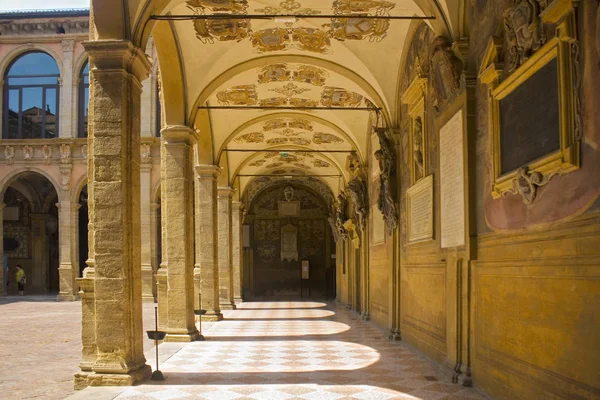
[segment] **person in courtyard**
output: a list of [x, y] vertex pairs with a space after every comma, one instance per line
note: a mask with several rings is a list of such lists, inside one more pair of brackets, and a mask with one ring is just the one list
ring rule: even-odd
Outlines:
[[26, 282], [26, 277], [25, 272], [22, 268], [20, 264], [17, 264], [16, 268], [17, 268], [16, 276], [16, 280], [18, 284], [18, 288], [19, 292], [20, 295], [24, 295], [24, 285]]

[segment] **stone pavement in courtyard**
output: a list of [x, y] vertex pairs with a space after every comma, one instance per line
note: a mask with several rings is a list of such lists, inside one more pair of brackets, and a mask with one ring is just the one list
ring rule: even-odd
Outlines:
[[317, 302], [248, 302], [240, 305], [238, 310], [224, 312], [226, 320], [206, 326], [203, 333], [208, 340], [183, 345], [167, 343], [159, 347], [159, 354], [164, 350], [174, 353], [159, 366], [167, 378], [164, 382], [149, 381], [139, 386], [127, 388], [89, 388], [75, 395], [72, 399], [97, 400], [169, 400], [173, 399], [242, 400], [352, 400], [400, 399], [427, 400], [470, 400], [487, 398], [475, 390], [455, 385], [437, 374], [437, 366], [404, 344], [389, 342], [381, 331], [344, 308]]
[[[56, 302], [56, 296], [40, 296], [10, 296], [0, 297], [0, 400], [14, 400], [33, 399], [54, 400], [63, 399], [73, 393], [73, 374], [78, 371], [78, 365], [81, 359], [81, 302]], [[144, 326], [151, 330], [154, 326], [154, 303], [144, 303]], [[145, 350], [149, 350], [154, 346], [152, 341], [145, 339], [144, 346]]]

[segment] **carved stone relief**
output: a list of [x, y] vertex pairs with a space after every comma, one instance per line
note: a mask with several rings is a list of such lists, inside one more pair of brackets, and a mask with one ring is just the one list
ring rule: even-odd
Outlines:
[[522, 167], [517, 172], [517, 176], [513, 182], [514, 188], [512, 192], [521, 195], [524, 203], [529, 206], [535, 201], [537, 194], [537, 188], [546, 185], [552, 178], [556, 174], [547, 175], [543, 175], [539, 172], [531, 171], [526, 167]]
[[60, 160], [61, 164], [65, 164], [69, 163], [71, 155], [71, 150], [70, 145], [66, 144], [62, 144], [59, 148], [60, 156]]
[[147, 164], [151, 162], [151, 148], [150, 144], [144, 143], [141, 146], [140, 152], [141, 160], [142, 163]]
[[42, 153], [44, 161], [45, 164], [50, 165], [52, 160], [52, 149], [50, 146], [46, 145], [43, 145], [41, 151], [42, 149]]
[[513, 5], [506, 10], [503, 15], [503, 21], [507, 44], [507, 67], [509, 74], [517, 68], [545, 43], [546, 39], [542, 27], [542, 22], [539, 14], [546, 5], [544, 0], [513, 0]]
[[446, 104], [449, 103], [457, 97], [460, 91], [460, 83], [463, 67], [463, 63], [455, 54], [451, 47], [451, 42], [443, 36], [439, 36], [432, 42], [431, 59], [431, 78], [433, 89], [433, 99], [434, 107], [438, 110]]
[[5, 146], [4, 150], [5, 162], [6, 164], [10, 164], [9, 165], [14, 163], [14, 158], [15, 150], [13, 146]]
[[398, 215], [392, 187], [392, 181], [395, 171], [396, 159], [395, 150], [392, 141], [388, 136], [386, 128], [376, 128], [376, 133], [378, 137], [380, 145], [380, 149], [373, 154], [379, 163], [380, 173], [379, 179], [380, 185], [378, 202], [377, 204], [380, 211], [383, 215], [387, 225], [390, 231], [397, 227], [398, 219]]
[[33, 158], [33, 147], [28, 145], [27, 145], [23, 147], [23, 156], [25, 160], [32, 160]]

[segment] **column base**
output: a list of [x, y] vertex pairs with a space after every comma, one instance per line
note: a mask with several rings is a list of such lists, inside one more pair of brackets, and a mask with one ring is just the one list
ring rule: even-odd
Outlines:
[[234, 298], [234, 302], [235, 304], [239, 304], [244, 302], [243, 298], [239, 297], [238, 298]]
[[227, 302], [229, 303], [221, 303], [220, 305], [220, 309], [223, 310], [235, 310], [236, 308], [235, 304], [233, 303]]
[[221, 312], [210, 312], [210, 311], [203, 315], [201, 317], [201, 321], [212, 322], [220, 321], [223, 320], [223, 316]]
[[74, 377], [74, 390], [81, 390], [89, 386], [130, 386], [148, 379], [152, 375], [152, 371], [150, 365], [144, 365], [137, 370], [124, 374], [118, 374], [98, 373], [92, 372], [88, 373], [84, 372], [76, 373]]
[[185, 332], [180, 333], [174, 332], [168, 332], [164, 340], [164, 342], [191, 342], [196, 340], [200, 336], [199, 332], [196, 330], [192, 332]]
[[156, 300], [154, 296], [142, 296], [142, 302], [145, 303], [156, 303]]
[[402, 341], [400, 331], [397, 329], [391, 329], [388, 335], [388, 340], [393, 341]]
[[370, 320], [370, 316], [368, 312], [363, 312], [361, 316], [361, 319], [364, 321], [368, 321]]
[[74, 301], [79, 300], [79, 296], [78, 296], [71, 294], [60, 294], [60, 292], [57, 296], [56, 301], [60, 302], [63, 301]]

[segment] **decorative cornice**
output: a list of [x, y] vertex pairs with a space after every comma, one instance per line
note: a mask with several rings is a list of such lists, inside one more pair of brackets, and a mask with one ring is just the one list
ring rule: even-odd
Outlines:
[[26, 21], [15, 21], [16, 17], [10, 16], [10, 20], [6, 15], [0, 15], [0, 33], [1, 37], [12, 36], [41, 35], [63, 36], [64, 35], [85, 35], [89, 34], [89, 22], [88, 18], [51, 19], [35, 21], [28, 20]]

